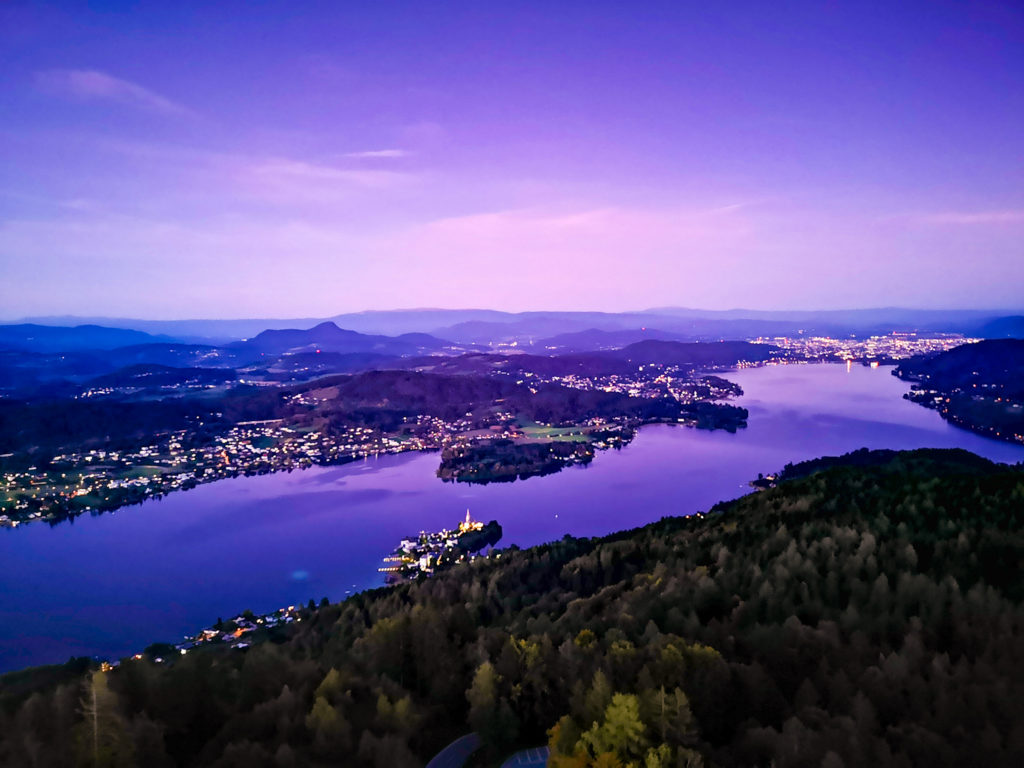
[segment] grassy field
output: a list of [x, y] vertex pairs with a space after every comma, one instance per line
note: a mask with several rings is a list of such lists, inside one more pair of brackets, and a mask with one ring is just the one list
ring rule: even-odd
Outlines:
[[531, 421], [520, 421], [520, 430], [526, 439], [533, 441], [558, 440], [563, 441], [588, 442], [588, 429], [576, 426], [564, 428], [559, 428], [541, 425]]

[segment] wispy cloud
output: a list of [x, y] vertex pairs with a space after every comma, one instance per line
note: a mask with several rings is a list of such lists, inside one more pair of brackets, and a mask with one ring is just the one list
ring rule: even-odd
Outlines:
[[354, 162], [335, 164], [295, 157], [262, 155], [202, 149], [172, 144], [101, 139], [94, 144], [107, 151], [122, 155], [145, 168], [148, 175], [163, 174], [192, 188], [199, 187], [208, 192], [217, 188], [234, 197], [269, 200], [285, 204], [290, 208], [317, 202], [330, 203], [372, 190], [378, 191], [401, 190], [415, 185], [421, 178], [419, 174], [362, 165]]
[[[439, 219], [427, 224], [429, 229], [441, 232], [508, 237], [514, 232], [536, 234], [570, 233], [574, 236], [585, 233], [600, 240], [614, 233], [623, 233], [628, 237], [634, 237], [637, 231], [716, 232], [722, 228], [733, 231], [743, 223], [735, 215], [748, 206], [743, 203], [710, 208], [694, 208], [643, 209], [611, 206], [558, 212], [536, 209], [506, 210]], [[724, 224], [720, 222], [723, 217], [730, 220]]]
[[256, 163], [251, 169], [255, 175], [266, 180], [281, 182], [288, 181], [310, 183], [328, 183], [335, 182], [371, 188], [389, 188], [406, 183], [412, 179], [411, 175], [392, 171], [349, 169], [288, 159], [275, 159]]
[[188, 108], [149, 89], [135, 83], [95, 70], [56, 69], [37, 73], [36, 82], [43, 89], [65, 97], [83, 101], [108, 101], [124, 104], [147, 111], [168, 115], [182, 116], [192, 114]]
[[886, 218], [894, 218], [929, 224], [948, 225], [973, 225], [1002, 224], [1024, 222], [1024, 209], [1004, 209], [998, 210], [965, 212], [961, 211], [949, 211], [933, 213], [920, 213]]
[[345, 153], [343, 157], [360, 159], [365, 158], [400, 158], [408, 156], [410, 153], [406, 150], [394, 148], [395, 149], [386, 149], [362, 151]]

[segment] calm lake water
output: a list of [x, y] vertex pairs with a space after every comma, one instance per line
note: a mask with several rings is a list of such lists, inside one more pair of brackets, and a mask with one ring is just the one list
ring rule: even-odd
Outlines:
[[950, 426], [935, 413], [901, 399], [908, 386], [889, 374], [891, 369], [835, 365], [791, 365], [746, 370], [727, 375], [747, 393], [739, 402], [750, 410], [749, 427], [733, 435], [671, 426], [646, 426], [626, 449], [599, 453], [592, 464], [542, 478], [485, 486], [447, 485], [436, 478], [437, 454], [390, 456], [343, 466], [222, 481], [117, 512], [51, 528], [37, 524], [0, 530], [0, 671], [65, 660], [72, 655], [125, 656], [159, 640], [172, 642], [248, 607], [259, 612], [326, 596], [336, 601], [350, 592], [382, 584], [376, 568], [404, 534], [454, 526], [469, 508], [478, 520], [498, 519], [504, 530], [503, 544], [526, 546], [572, 534], [588, 537], [640, 525], [667, 515], [686, 515], [747, 492], [749, 479], [781, 468], [785, 463], [862, 448], [961, 447], [1000, 462], [1024, 462], [1024, 447], [990, 440]]

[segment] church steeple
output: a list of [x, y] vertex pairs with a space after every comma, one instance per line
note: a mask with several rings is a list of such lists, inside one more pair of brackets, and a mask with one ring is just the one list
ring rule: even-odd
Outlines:
[[471, 531], [481, 530], [484, 527], [482, 523], [472, 520], [469, 509], [467, 509], [465, 520], [459, 524], [459, 533], [465, 533]]

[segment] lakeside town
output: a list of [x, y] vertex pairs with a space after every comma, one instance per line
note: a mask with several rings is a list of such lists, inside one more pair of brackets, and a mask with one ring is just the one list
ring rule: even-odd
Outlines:
[[954, 333], [940, 333], [893, 332], [888, 334], [874, 335], [864, 338], [836, 338], [824, 336], [793, 336], [759, 337], [754, 342], [774, 345], [785, 352], [785, 358], [817, 362], [853, 362], [887, 364], [917, 356], [944, 352], [964, 344], [975, 343], [981, 340]]
[[368, 427], [353, 426], [331, 435], [319, 430], [289, 426], [278, 420], [238, 424], [204, 445], [191, 444], [189, 431], [177, 431], [165, 439], [130, 451], [96, 449], [55, 455], [45, 470], [33, 467], [0, 475], [0, 525], [14, 526], [32, 520], [57, 520], [78, 514], [111, 510], [205, 483], [232, 477], [308, 468], [315, 465], [341, 464], [368, 457], [412, 451], [436, 450], [479, 425], [463, 420], [451, 422], [423, 415], [409, 422], [406, 434], [390, 434]]

